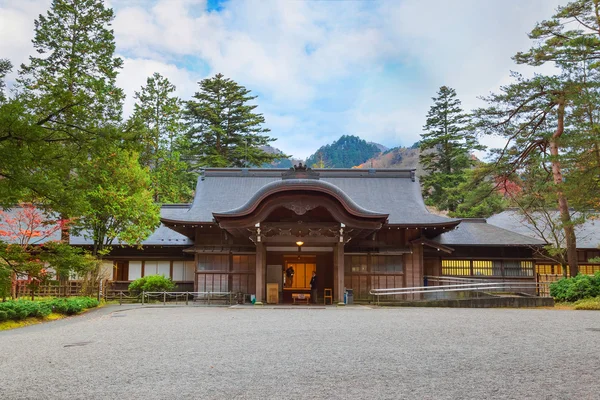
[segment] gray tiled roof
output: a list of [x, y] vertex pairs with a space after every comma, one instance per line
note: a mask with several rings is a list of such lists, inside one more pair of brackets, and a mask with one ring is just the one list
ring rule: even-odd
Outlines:
[[[195, 244], [192, 240], [181, 234], [165, 226], [161, 223], [157, 229], [145, 240], [142, 243], [142, 245], [160, 245], [187, 246]], [[172, 215], [177, 214], [188, 209], [190, 204], [171, 204], [161, 206], [161, 218], [167, 218]], [[92, 241], [88, 238], [86, 238], [81, 234], [79, 235], [71, 235], [70, 244], [77, 245], [91, 245]], [[115, 240], [112, 245], [120, 245], [119, 241]]]
[[[541, 239], [542, 237], [525, 218], [516, 210], [507, 210], [503, 212], [492, 216], [488, 218], [488, 222], [493, 225], [516, 232], [526, 236]], [[577, 248], [584, 248], [591, 249], [600, 247], [600, 219], [600, 214], [596, 213], [595, 218], [587, 219], [583, 224], [575, 226], [575, 230], [577, 241]], [[551, 231], [548, 223], [541, 216], [538, 218], [540, 228], [544, 235], [548, 235]], [[558, 211], [550, 211], [551, 219], [558, 221], [559, 217]], [[562, 232], [558, 233], [564, 238]]]
[[433, 240], [438, 243], [450, 246], [462, 245], [479, 246], [498, 246], [533, 245], [542, 245], [545, 243], [540, 240], [523, 235], [486, 223], [486, 219], [463, 219], [456, 229], [442, 234]]
[[263, 186], [249, 198], [245, 204], [235, 209], [224, 212], [221, 214], [236, 214], [246, 212], [263, 196], [273, 190], [280, 190], [301, 185], [305, 186], [310, 190], [329, 190], [342, 198], [351, 210], [367, 215], [378, 216], [384, 216], [387, 214], [371, 211], [363, 208], [359, 205], [343, 191], [338, 187], [324, 180], [306, 179], [289, 179], [287, 180], [283, 180], [273, 181]]
[[[317, 170], [320, 174], [320, 180], [330, 183], [338, 188], [362, 208], [376, 213], [389, 214], [388, 224], [445, 224], [457, 222], [457, 220], [431, 214], [427, 210], [423, 201], [418, 180], [411, 180], [411, 170], [366, 170], [356, 169], [348, 170], [324, 169]], [[264, 186], [276, 181], [281, 181], [281, 173], [286, 170], [272, 170], [251, 169], [246, 172], [240, 169], [216, 170], [207, 169], [203, 177], [198, 180], [195, 199], [189, 211], [182, 212], [165, 219], [186, 222], [213, 222], [213, 212], [226, 212], [241, 207]]]
[[[186, 246], [193, 245], [193, 241], [183, 235], [168, 228], [161, 223], [159, 227], [141, 244], [146, 245], [165, 245]], [[170, 204], [161, 207], [161, 218], [167, 218], [172, 215], [185, 211], [189, 208], [190, 204]], [[71, 234], [69, 243], [73, 245], [90, 245], [94, 243], [89, 238], [85, 238], [83, 234]], [[51, 241], [60, 241], [61, 233], [59, 229], [46, 239], [40, 240], [32, 239], [30, 244], [39, 244]], [[10, 217], [14, 218], [21, 209], [20, 207], [4, 210]], [[47, 219], [56, 219], [51, 214]], [[119, 241], [114, 241], [113, 245], [119, 245]], [[6, 238], [0, 237], [0, 240], [8, 241]]]

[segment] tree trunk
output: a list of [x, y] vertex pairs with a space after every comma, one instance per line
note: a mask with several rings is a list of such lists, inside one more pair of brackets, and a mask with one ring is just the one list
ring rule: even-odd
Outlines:
[[17, 293], [17, 279], [16, 274], [15, 272], [11, 272], [11, 297], [12, 299], [16, 299]]
[[567, 199], [562, 188], [563, 182], [561, 167], [559, 159], [559, 150], [558, 141], [564, 131], [565, 101], [563, 97], [560, 101], [557, 111], [558, 123], [557, 128], [550, 141], [550, 152], [552, 156], [552, 168], [553, 180], [556, 187], [557, 198], [561, 221], [565, 235], [567, 250], [567, 257], [571, 276], [576, 276], [578, 273], [578, 267], [576, 238], [573, 224], [572, 224], [570, 212]]

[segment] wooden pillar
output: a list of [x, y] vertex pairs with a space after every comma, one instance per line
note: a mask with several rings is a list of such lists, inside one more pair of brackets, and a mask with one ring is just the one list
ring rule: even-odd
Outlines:
[[266, 250], [264, 245], [261, 241], [256, 244], [256, 302], [263, 302], [265, 299], [265, 280], [266, 274]]
[[343, 302], [344, 292], [344, 243], [336, 243], [334, 250], [334, 298], [339, 302]]

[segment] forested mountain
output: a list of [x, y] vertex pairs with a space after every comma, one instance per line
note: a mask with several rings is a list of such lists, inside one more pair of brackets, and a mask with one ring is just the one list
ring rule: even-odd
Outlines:
[[359, 168], [417, 168], [417, 173], [421, 176], [422, 170], [419, 163], [419, 158], [420, 152], [418, 148], [394, 147], [369, 159], [363, 163], [356, 166]]
[[[283, 158], [279, 160], [275, 161], [271, 163], [266, 163], [262, 165], [262, 168], [291, 168], [294, 164], [298, 164], [298, 162], [302, 162], [304, 161], [295, 159], [291, 158]], [[260, 146], [262, 150], [269, 154], [283, 154], [283, 152], [279, 149], [269, 145]]]
[[380, 150], [376, 144], [371, 144], [356, 136], [345, 135], [331, 144], [320, 147], [314, 154], [307, 158], [306, 165], [318, 168], [351, 168], [361, 164], [380, 153]]

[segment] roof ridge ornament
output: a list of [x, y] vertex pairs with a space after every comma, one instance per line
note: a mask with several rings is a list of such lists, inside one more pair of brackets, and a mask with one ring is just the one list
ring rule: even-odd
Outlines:
[[289, 168], [290, 169], [282, 173], [282, 180], [291, 179], [314, 179], [318, 180], [320, 175], [319, 173], [304, 165], [300, 162], [299, 164]]

